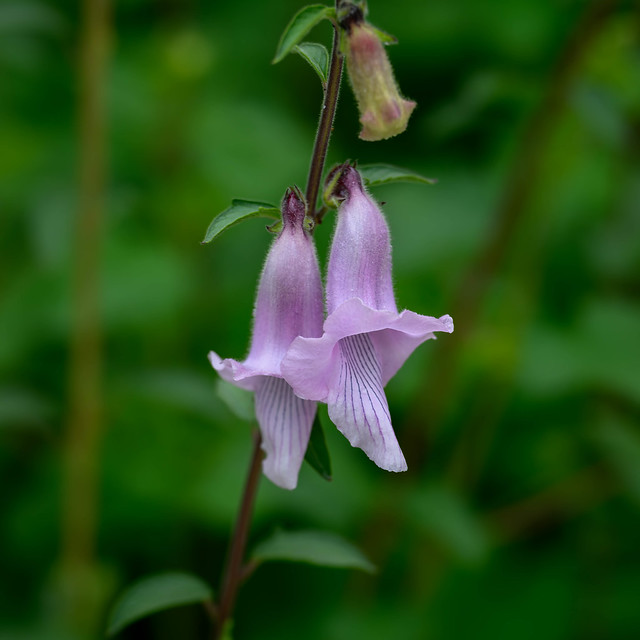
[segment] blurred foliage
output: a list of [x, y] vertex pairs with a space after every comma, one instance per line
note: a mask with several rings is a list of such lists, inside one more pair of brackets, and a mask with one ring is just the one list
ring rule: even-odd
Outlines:
[[[389, 51], [402, 91], [419, 105], [402, 137], [375, 144], [359, 141], [355, 102], [345, 82], [328, 162], [392, 163], [439, 179], [437, 186], [395, 185], [376, 188], [392, 228], [396, 290], [400, 305], [428, 315], [455, 314], [476, 294], [479, 303], [456, 317], [456, 333], [421, 347], [387, 387], [395, 428], [411, 467], [401, 476], [381, 472], [331, 428], [324, 430], [332, 457], [333, 481], [327, 484], [305, 464], [298, 489], [290, 494], [263, 481], [257, 498], [252, 547], [278, 529], [327, 529], [357, 543], [379, 569], [375, 576], [292, 564], [266, 564], [242, 587], [234, 627], [234, 638], [354, 640], [358, 638], [627, 639], [640, 634], [640, 519], [640, 12], [632, 1], [443, 0], [371, 2], [370, 20], [400, 39]], [[317, 78], [298, 55], [270, 66], [280, 34], [301, 3], [121, 0], [113, 5], [107, 93], [109, 166], [100, 291], [104, 345], [104, 433], [99, 464], [99, 523], [96, 564], [83, 580], [99, 602], [95, 638], [105, 628], [107, 607], [122, 588], [148, 574], [184, 570], [216, 584], [251, 451], [250, 428], [220, 400], [207, 351], [240, 358], [247, 348], [255, 283], [270, 239], [262, 220], [247, 221], [206, 247], [199, 244], [210, 220], [236, 197], [278, 203], [288, 185], [304, 185], [321, 96]], [[63, 438], [67, 419], [71, 289], [78, 196], [78, 3], [67, 0], [4, 0], [0, 6], [0, 476], [2, 488], [0, 638], [71, 639], [60, 613], [60, 577]], [[135, 623], [121, 638], [200, 638], [209, 633], [205, 612], [193, 604]], [[517, 171], [534, 157], [537, 165], [505, 231], [499, 213]], [[607, 10], [589, 33], [573, 37], [584, 15], [602, 4]], [[542, 135], [526, 137], [552, 88], [561, 96], [543, 115]], [[315, 234], [323, 261], [333, 222], [328, 218]], [[569, 46], [578, 52], [569, 73], [555, 73]], [[329, 44], [330, 28], [323, 23], [306, 37]], [[495, 238], [501, 238], [489, 260], [482, 259]], [[473, 284], [478, 264], [485, 279]]]

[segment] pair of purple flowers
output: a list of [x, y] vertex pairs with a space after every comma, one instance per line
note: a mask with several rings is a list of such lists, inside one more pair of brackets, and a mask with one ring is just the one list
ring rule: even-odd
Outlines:
[[360, 447], [380, 468], [397, 472], [406, 470], [407, 466], [393, 430], [384, 387], [418, 345], [434, 336], [435, 331], [453, 332], [453, 321], [448, 315], [437, 318], [397, 310], [391, 276], [391, 250], [388, 226], [381, 211], [366, 191], [357, 170], [347, 164], [339, 168], [334, 176], [333, 198], [341, 202], [329, 260], [326, 288], [327, 317], [323, 324], [322, 284], [314, 244], [304, 225], [305, 207], [301, 194], [295, 189], [288, 189], [282, 204], [283, 228], [271, 247], [260, 279], [254, 313], [253, 337], [249, 354], [244, 362], [221, 358], [214, 352], [209, 353], [209, 361], [225, 380], [254, 392], [257, 419], [261, 429], [266, 457], [262, 465], [265, 475], [278, 486], [289, 489], [296, 488], [299, 470], [305, 454], [318, 402], [327, 402], [330, 419], [355, 447]]

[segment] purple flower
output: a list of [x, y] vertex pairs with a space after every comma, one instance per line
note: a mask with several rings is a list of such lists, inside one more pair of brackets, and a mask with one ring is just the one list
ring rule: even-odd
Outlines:
[[294, 340], [282, 363], [282, 371], [286, 380], [301, 398], [328, 403], [329, 417], [352, 445], [360, 448], [379, 466], [390, 471], [405, 471], [407, 466], [393, 430], [387, 402], [383, 388], [419, 344], [433, 337], [435, 331], [453, 332], [453, 320], [447, 315], [437, 318], [419, 315], [406, 310], [399, 313], [396, 306], [391, 277], [391, 251], [388, 227], [380, 209], [364, 189], [360, 176], [353, 167], [344, 164], [335, 180], [334, 195], [341, 201], [329, 262], [326, 293], [328, 316], [324, 324], [322, 337], [299, 337]]
[[249, 355], [242, 363], [232, 359], [222, 359], [213, 351], [209, 353], [209, 361], [224, 379], [238, 386], [255, 392], [256, 415], [261, 430], [266, 457], [263, 463], [264, 474], [277, 485], [290, 490], [296, 487], [299, 470], [305, 454], [317, 406], [315, 402], [298, 398], [281, 374], [281, 361], [292, 341], [298, 336], [316, 337], [321, 335], [323, 315], [322, 286], [314, 244], [304, 228], [305, 206], [300, 192], [289, 188], [282, 203], [283, 228], [271, 246], [260, 278], [254, 312], [253, 334]]

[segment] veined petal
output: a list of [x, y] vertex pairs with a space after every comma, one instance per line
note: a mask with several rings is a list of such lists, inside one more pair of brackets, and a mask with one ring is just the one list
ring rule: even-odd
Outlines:
[[382, 384], [380, 363], [369, 335], [359, 334], [341, 339], [338, 344], [339, 354], [339, 363], [327, 402], [330, 418], [353, 446], [361, 448], [371, 460], [384, 469], [397, 472], [406, 470], [407, 466], [392, 427], [388, 406]]
[[453, 322], [450, 316], [446, 315], [439, 318], [423, 316], [405, 309], [387, 329], [370, 333], [372, 341], [380, 358], [382, 371], [382, 384], [386, 385], [417, 347], [427, 340], [436, 338], [434, 331], [451, 333], [453, 329]]
[[275, 484], [286, 489], [293, 489], [297, 486], [298, 474], [306, 451], [317, 406], [315, 402], [300, 399], [296, 396], [288, 383], [282, 378], [266, 376], [260, 378], [255, 391], [256, 416], [261, 430], [263, 442], [262, 447], [266, 454], [263, 464], [263, 473]]
[[282, 374], [300, 397], [326, 402], [331, 386], [335, 380], [334, 373], [339, 365], [340, 354], [337, 345], [342, 338], [368, 332], [375, 347], [381, 370], [382, 385], [385, 386], [417, 346], [428, 339], [435, 338], [434, 332], [441, 331], [449, 333], [453, 331], [453, 320], [447, 315], [438, 318], [420, 315], [407, 310], [400, 313], [376, 310], [367, 306], [356, 297], [341, 304], [325, 321], [323, 337], [319, 338], [298, 338], [294, 340], [281, 364]]

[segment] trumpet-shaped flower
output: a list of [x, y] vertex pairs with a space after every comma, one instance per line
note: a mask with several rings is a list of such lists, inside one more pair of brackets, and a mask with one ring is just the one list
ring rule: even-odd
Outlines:
[[254, 312], [253, 334], [249, 356], [242, 362], [231, 359], [222, 359], [213, 351], [208, 354], [212, 365], [225, 380], [255, 393], [256, 416], [262, 433], [263, 448], [266, 454], [263, 466], [264, 474], [278, 486], [289, 489], [295, 488], [300, 467], [305, 454], [317, 406], [315, 402], [298, 398], [281, 374], [281, 361], [292, 341], [299, 336], [316, 337], [321, 335], [323, 315], [322, 286], [314, 244], [304, 227], [305, 208], [300, 192], [289, 188], [284, 198], [282, 208], [283, 228], [271, 246], [259, 282]]
[[360, 121], [363, 127], [359, 135], [362, 140], [375, 141], [386, 139], [402, 133], [406, 129], [409, 117], [416, 106], [414, 101], [406, 100], [401, 96], [387, 55], [376, 29], [364, 21], [362, 14], [359, 10], [352, 7], [350, 14], [343, 22], [346, 32], [345, 45], [348, 76], [356, 98], [360, 114]]
[[362, 449], [379, 467], [391, 471], [405, 471], [407, 466], [393, 430], [388, 405], [383, 388], [418, 345], [434, 336], [435, 331], [453, 332], [453, 320], [447, 315], [438, 318], [419, 315], [411, 311], [398, 312], [393, 291], [391, 272], [391, 251], [388, 227], [383, 214], [364, 188], [360, 176], [352, 166], [344, 165], [338, 169], [339, 173], [335, 181], [334, 196], [341, 201], [329, 260], [326, 297], [328, 314], [321, 337], [298, 337], [292, 343], [282, 363], [284, 377], [298, 396], [305, 399], [326, 402], [331, 420], [353, 445]]

